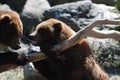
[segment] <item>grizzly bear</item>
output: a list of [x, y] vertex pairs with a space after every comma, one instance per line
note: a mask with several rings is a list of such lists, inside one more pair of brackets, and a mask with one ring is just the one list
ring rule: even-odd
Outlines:
[[20, 20], [19, 16], [16, 12], [10, 11], [0, 10], [0, 44], [2, 44], [12, 48], [13, 49], [18, 49], [21, 47], [19, 45], [22, 34], [23, 29], [21, 20]]
[[23, 55], [21, 54], [16, 53], [18, 52], [13, 52], [11, 51], [16, 50], [20, 48], [20, 44], [23, 28], [22, 23], [19, 17], [18, 13], [17, 13], [13, 11], [0, 10], [0, 72], [7, 70], [10, 68], [14, 68], [15, 66], [24, 65], [27, 61], [27, 60], [24, 54]]
[[109, 80], [109, 79], [108, 75], [104, 72], [96, 62], [94, 58], [91, 50], [86, 40], [84, 39], [78, 42], [76, 45], [69, 48], [63, 51], [55, 51], [52, 49], [54, 45], [58, 44], [63, 41], [69, 38], [76, 33], [67, 25], [61, 21], [54, 19], [50, 19], [48, 20], [43, 22], [37, 25], [37, 26], [34, 32], [30, 34], [29, 38], [33, 45], [38, 46], [40, 46], [42, 52], [44, 52], [48, 57], [49, 58], [39, 61], [33, 63], [35, 67], [39, 72], [41, 74], [49, 80]]

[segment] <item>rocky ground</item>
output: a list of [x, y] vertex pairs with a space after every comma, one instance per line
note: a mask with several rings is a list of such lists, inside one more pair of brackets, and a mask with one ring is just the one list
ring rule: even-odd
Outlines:
[[[106, 5], [100, 4], [100, 5], [92, 3], [90, 0], [85, 0], [85, 1], [69, 3], [58, 5], [57, 4], [59, 3], [54, 3], [55, 5], [57, 6], [51, 6], [48, 4], [47, 0], [25, 0], [26, 2], [25, 4], [24, 0], [19, 0], [23, 2], [21, 2], [14, 0], [0, 0], [0, 11], [1, 9], [12, 10], [17, 11], [20, 15], [21, 19], [23, 23], [24, 29], [24, 35], [25, 35], [29, 34], [32, 30], [31, 29], [43, 20], [45, 20], [49, 18], [55, 18], [59, 19], [63, 21], [69, 25], [75, 30], [77, 31], [82, 28], [94, 21], [96, 20], [103, 19], [108, 19], [113, 20], [111, 19], [116, 19], [120, 18], [120, 15], [116, 13], [114, 13], [114, 7], [111, 7]], [[13, 70], [7, 71], [0, 74], [0, 80], [23, 80], [24, 78], [23, 74], [24, 76], [23, 68], [20, 67]], [[96, 39], [89, 39], [90, 42], [95, 42], [93, 46], [97, 45], [99, 47], [98, 45], [103, 44], [101, 49], [102, 51], [103, 47], [108, 53], [110, 46], [107, 45], [109, 45], [113, 44], [117, 46], [115, 47], [120, 47], [119, 44], [114, 43], [117, 41], [109, 40], [105, 41]], [[29, 45], [23, 44], [22, 45], [22, 49], [18, 52], [28, 53], [28, 51], [27, 49]], [[120, 80], [120, 76], [118, 75], [113, 75], [109, 77], [111, 77], [111, 80]], [[100, 25], [102, 26], [98, 26], [97, 29], [101, 29], [99, 30], [106, 29], [107, 27], [111, 27], [108, 25]], [[27, 67], [26, 66], [25, 71], [28, 71], [26, 74], [27, 75], [31, 75], [31, 71], [30, 73], [29, 71]], [[97, 0], [98, 1], [102, 1], [104, 0]], [[103, 46], [103, 45], [105, 45], [105, 49]], [[48, 0], [48, 1], [52, 1], [53, 0]], [[111, 1], [112, 0], [107, 0], [107, 1]], [[96, 1], [96, 0], [92, 0], [92, 1]], [[18, 4], [15, 3], [19, 3], [20, 4]], [[114, 50], [110, 51], [113, 52], [113, 51]], [[58, 1], [60, 0], [55, 0]], [[77, 0], [73, 0], [75, 1]], [[24, 36], [23, 38], [25, 38]], [[119, 51], [118, 53], [120, 53]], [[106, 2], [105, 0], [104, 1]], [[106, 48], [107, 46], [107, 49]]]
[[[7, 71], [0, 74], [0, 80], [24, 80], [23, 72], [23, 68], [21, 67], [19, 67], [13, 70]], [[111, 79], [109, 80], [120, 80], [120, 76], [118, 75], [111, 75]]]
[[18, 67], [18, 68], [8, 71], [4, 72], [0, 74], [0, 80], [24, 80], [23, 72], [23, 68], [22, 67]]

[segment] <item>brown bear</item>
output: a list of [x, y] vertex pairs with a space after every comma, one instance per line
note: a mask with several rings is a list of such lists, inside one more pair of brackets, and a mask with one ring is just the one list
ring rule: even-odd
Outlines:
[[0, 42], [1, 46], [2, 44], [6, 46], [11, 47], [13, 49], [18, 49], [21, 47], [19, 45], [22, 34], [23, 29], [21, 21], [18, 14], [16, 12], [10, 11], [0, 10]]
[[26, 57], [24, 56], [26, 55], [20, 54], [19, 54], [16, 52], [12, 52], [14, 48], [14, 50], [16, 50], [20, 48], [20, 41], [22, 34], [23, 28], [22, 23], [19, 17], [18, 13], [17, 13], [13, 11], [0, 10], [0, 72], [7, 70], [10, 68], [13, 68], [20, 65], [24, 65], [27, 61]]
[[108, 75], [104, 72], [96, 62], [94, 59], [92, 52], [86, 40], [84, 39], [78, 42], [76, 45], [69, 48], [65, 50], [60, 52], [54, 51], [52, 49], [54, 45], [58, 44], [63, 41], [67, 39], [72, 36], [72, 35], [76, 33], [67, 25], [61, 21], [54, 19], [50, 19], [48, 20], [43, 22], [37, 25], [37, 26], [34, 32], [30, 34], [29, 38], [33, 45], [40, 46], [42, 52], [46, 53], [48, 57], [47, 59], [39, 61], [33, 63], [35, 67], [39, 72], [41, 74], [49, 80], [109, 80], [109, 79]]

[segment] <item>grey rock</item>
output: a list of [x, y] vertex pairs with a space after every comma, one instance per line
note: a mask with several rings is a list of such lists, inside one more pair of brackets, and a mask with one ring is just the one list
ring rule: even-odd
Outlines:
[[[81, 1], [85, 1], [83, 0], [48, 0], [48, 1], [50, 4], [52, 6], [60, 4], [68, 3], [72, 2]], [[88, 1], [89, 0], [87, 0], [87, 1]]]
[[92, 0], [93, 3], [101, 4], [105, 4], [111, 6], [115, 6], [115, 1], [113, 0]]
[[107, 63], [108, 64], [109, 62], [109, 65], [116, 66], [116, 67], [120, 65], [115, 64], [117, 65], [112, 64], [114, 63], [112, 62], [120, 61], [120, 53], [119, 55], [120, 51], [120, 43], [118, 41], [111, 39], [104, 39], [92, 38], [88, 37], [87, 39], [89, 43], [90, 44], [92, 49], [94, 53], [94, 55], [96, 59], [102, 67], [107, 67], [109, 66], [105, 64]]
[[100, 10], [90, 1], [77, 1], [79, 2], [68, 3], [60, 5], [54, 6], [50, 9], [46, 10], [44, 13], [44, 19], [55, 18], [60, 20], [64, 22], [70, 26], [76, 31], [77, 31], [83, 27], [87, 25], [91, 22], [90, 19], [94, 19], [98, 17], [102, 18], [100, 17], [102, 17], [102, 13], [98, 11]]
[[29, 63], [25, 65], [24, 68], [24, 80], [47, 80], [47, 79], [38, 73], [37, 70], [36, 71], [32, 63]]
[[54, 6], [50, 9], [46, 10], [43, 15], [44, 15], [44, 18], [45, 20], [51, 18], [55, 18], [60, 20], [64, 22], [70, 26], [76, 31], [77, 31], [82, 28], [86, 26], [96, 20], [105, 19], [112, 19], [119, 18], [119, 15], [116, 13], [115, 13], [111, 11], [115, 8], [104, 5], [99, 5], [95, 4], [88, 0], [85, 1], [80, 1], [69, 3], [58, 5]]
[[10, 10], [11, 12], [11, 8], [6, 4], [2, 4], [4, 5], [0, 5], [0, 10]]
[[19, 12], [21, 12], [22, 9], [25, 4], [26, 0], [0, 0], [0, 3], [9, 5], [12, 10]]
[[46, 10], [51, 8], [49, 4], [46, 0], [27, 0], [27, 1], [23, 9], [21, 14], [19, 15], [21, 15], [21, 19], [23, 23], [24, 29], [24, 35], [27, 35], [31, 32], [32, 28], [42, 21], [43, 16], [43, 12]]

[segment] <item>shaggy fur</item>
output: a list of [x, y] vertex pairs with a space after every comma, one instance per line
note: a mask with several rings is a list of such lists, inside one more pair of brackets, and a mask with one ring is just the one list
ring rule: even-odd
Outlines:
[[21, 21], [18, 14], [16, 12], [10, 11], [0, 10], [0, 44], [8, 46], [12, 48], [12, 49], [16, 49], [20, 48], [19, 44], [20, 42], [20, 37], [21, 39], [23, 29]]
[[22, 34], [23, 29], [21, 21], [18, 14], [17, 13], [12, 11], [0, 10], [0, 72], [2, 72], [9, 69], [14, 68], [20, 65], [25, 65], [26, 62], [27, 64], [27, 60], [24, 54], [19, 54], [16, 52], [12, 52], [12, 49], [15, 49], [16, 50], [20, 48], [20, 41]]
[[29, 38], [34, 45], [39, 46], [40, 46], [41, 50], [48, 55], [48, 59], [40, 61], [35, 62], [33, 63], [35, 67], [39, 72], [41, 74], [47, 78], [49, 80], [109, 80], [109, 78], [107, 74], [101, 69], [94, 59], [92, 52], [86, 40], [84, 39], [80, 41], [74, 46], [70, 48], [60, 52], [56, 52], [51, 50], [54, 45], [58, 44], [63, 41], [67, 39], [75, 33], [71, 28], [64, 23], [58, 20], [54, 19], [50, 19], [48, 20], [43, 22], [38, 25], [37, 26], [35, 30], [32, 34], [30, 34]]

